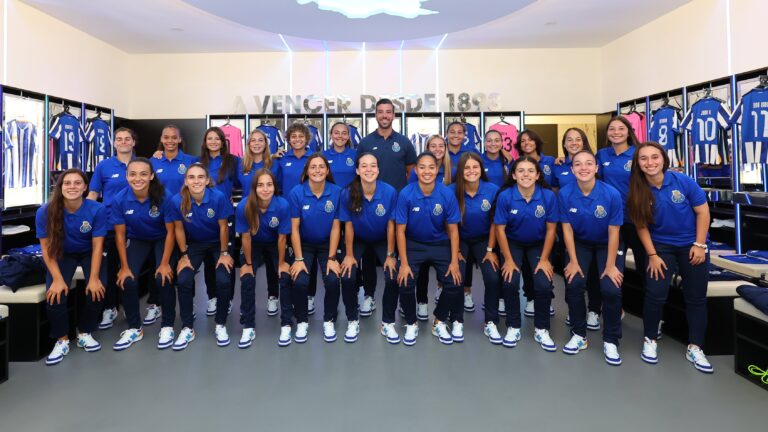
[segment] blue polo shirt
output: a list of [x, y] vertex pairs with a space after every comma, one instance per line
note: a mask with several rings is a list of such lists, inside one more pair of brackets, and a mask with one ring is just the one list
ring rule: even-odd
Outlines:
[[90, 181], [89, 190], [100, 193], [102, 197], [102, 201], [107, 210], [109, 210], [115, 195], [129, 185], [126, 179], [127, 164], [122, 162], [115, 156], [113, 156], [100, 162], [96, 167]]
[[[491, 226], [491, 209], [494, 202], [499, 191], [499, 187], [492, 183], [486, 182], [481, 180], [476, 194], [473, 198], [465, 192], [464, 201], [464, 211], [463, 222], [459, 224], [459, 233], [461, 239], [473, 239], [482, 237], [487, 238], [489, 234]], [[452, 184], [448, 187], [456, 194], [456, 185]]]
[[219, 170], [222, 164], [223, 160], [222, 156], [220, 155], [215, 157], [209, 158], [209, 164], [208, 168], [210, 177], [215, 184], [216, 189], [223, 193], [229, 203], [231, 201], [233, 188], [237, 180], [237, 167], [241, 165], [240, 157], [230, 155], [234, 160], [229, 173], [224, 173], [221, 181], [219, 178]]
[[291, 218], [301, 218], [300, 235], [302, 243], [323, 244], [328, 242], [334, 220], [339, 219], [339, 208], [341, 188], [333, 183], [326, 181], [324, 189], [319, 198], [312, 194], [308, 181], [291, 189], [288, 198], [291, 211]]
[[399, 191], [405, 187], [407, 183], [407, 178], [406, 165], [416, 164], [416, 153], [412, 143], [403, 135], [393, 130], [390, 136], [385, 139], [376, 130], [363, 138], [357, 148], [357, 157], [364, 153], [372, 153], [377, 157], [380, 174], [378, 178], [394, 187]]
[[425, 243], [435, 243], [449, 240], [445, 224], [457, 224], [462, 220], [455, 195], [450, 188], [440, 183], [436, 183], [432, 192], [428, 197], [423, 194], [417, 182], [405, 187], [399, 194], [395, 214], [395, 220], [397, 224], [406, 225], [406, 238]]
[[294, 155], [293, 150], [291, 149], [275, 162], [278, 164], [277, 169], [277, 177], [282, 195], [287, 197], [293, 188], [301, 183], [300, 180], [301, 174], [309, 156], [309, 152], [307, 152], [300, 158]]
[[335, 182], [339, 187], [344, 188], [356, 177], [356, 150], [352, 148], [347, 148], [342, 152], [337, 152], [335, 149], [331, 148], [324, 151], [323, 153], [328, 160], [331, 172]]
[[572, 171], [572, 161], [570, 157], [567, 157], [561, 165], [552, 165], [552, 186], [560, 188], [563, 188], [577, 181]]
[[[106, 237], [108, 226], [108, 217], [106, 208], [96, 201], [84, 199], [82, 204], [73, 214], [64, 209], [64, 219], [63, 228], [64, 232], [63, 253], [80, 253], [92, 251], [92, 237]], [[47, 238], [47, 212], [48, 204], [46, 203], [37, 210], [35, 221], [37, 238]]]
[[551, 156], [540, 155], [539, 166], [542, 172], [544, 181], [550, 186], [553, 184], [554, 164], [555, 158]]
[[506, 189], [499, 194], [494, 215], [494, 225], [505, 225], [506, 236], [516, 243], [527, 244], [541, 243], [545, 240], [547, 223], [557, 223], [559, 219], [557, 198], [551, 190], [536, 186], [530, 201], [526, 201], [516, 185]]
[[219, 243], [219, 220], [227, 220], [233, 213], [232, 203], [218, 189], [208, 187], [205, 192], [200, 205], [192, 198], [190, 212], [183, 216], [181, 212], [181, 195], [177, 194], [172, 197], [168, 211], [169, 221], [182, 221], [188, 243], [194, 242], [199, 243]]
[[359, 239], [365, 242], [377, 242], [386, 240], [388, 222], [394, 219], [394, 213], [397, 202], [397, 191], [391, 186], [381, 181], [377, 181], [374, 195], [370, 201], [363, 196], [361, 210], [358, 214], [349, 209], [349, 188], [344, 189], [341, 195], [339, 210], [339, 218], [341, 222], [352, 222], [355, 239]]
[[559, 218], [561, 223], [569, 223], [573, 230], [575, 239], [580, 242], [595, 245], [605, 245], [608, 241], [608, 226], [621, 226], [623, 222], [623, 213], [621, 196], [616, 189], [597, 179], [594, 187], [588, 196], [584, 196], [576, 182], [570, 184], [559, 191], [558, 199], [559, 207]]
[[[438, 171], [435, 181], [437, 183], [444, 184], [444, 180], [445, 180], [444, 176], [445, 172], [443, 165], [440, 165]], [[412, 169], [408, 179], [408, 184], [416, 183], [418, 182], [418, 178], [414, 169]], [[452, 181], [453, 179], [455, 177], [452, 177]]]
[[634, 146], [630, 146], [626, 151], [620, 154], [616, 154], [615, 149], [611, 146], [599, 150], [596, 155], [597, 162], [600, 166], [599, 170], [602, 180], [616, 189], [621, 195], [623, 206], [623, 210], [625, 214], [624, 222], [632, 222], [626, 212], [626, 201], [629, 189], [629, 182], [632, 166], [632, 159], [636, 150]]
[[707, 203], [706, 195], [694, 180], [684, 174], [668, 170], [664, 175], [664, 179], [660, 189], [651, 186], [650, 188], [655, 198], [654, 213], [654, 223], [648, 226], [653, 242], [676, 246], [689, 246], [696, 241], [696, 217], [693, 207]]
[[184, 177], [187, 169], [192, 163], [197, 162], [197, 158], [186, 154], [179, 150], [178, 154], [172, 159], [167, 159], [164, 152], [160, 159], [152, 158], [150, 160], [157, 178], [164, 186], [167, 193], [171, 196], [179, 193], [184, 183]]
[[172, 197], [167, 192], [159, 206], [152, 205], [148, 196], [142, 203], [137, 199], [132, 189], [128, 186], [116, 195], [110, 212], [110, 225], [126, 225], [126, 238], [154, 241], [164, 238], [167, 233], [165, 222], [172, 222], [168, 213], [168, 207]]
[[500, 187], [504, 185], [509, 170], [509, 166], [505, 164], [504, 159], [499, 153], [498, 157], [494, 160], [490, 159], [484, 152], [481, 156], [483, 160], [484, 169], [489, 181], [490, 182]]
[[[254, 176], [256, 172], [264, 167], [264, 162], [262, 161], [253, 163], [250, 170], [246, 173], [243, 173], [243, 164], [242, 159], [239, 159], [237, 170], [237, 183], [242, 187], [242, 201], [245, 201], [251, 191], [252, 183], [254, 180]], [[276, 158], [272, 163], [270, 170], [277, 177], [278, 164]], [[275, 184], [275, 189], [279, 188], [279, 184]]]
[[461, 155], [468, 152], [475, 153], [479, 155], [480, 153], [474, 146], [470, 145], [462, 145], [456, 153], [453, 153], [449, 148], [447, 149], [449, 157], [451, 161], [452, 179], [455, 178], [455, 175]]
[[[274, 196], [264, 213], [259, 212], [259, 227], [256, 234], [251, 234], [252, 242], [259, 243], [272, 243], [276, 242], [280, 234], [291, 234], [290, 208], [288, 202], [285, 198], [278, 196]], [[245, 215], [246, 200], [240, 202], [235, 211], [236, 232], [243, 234], [250, 232], [250, 227]]]

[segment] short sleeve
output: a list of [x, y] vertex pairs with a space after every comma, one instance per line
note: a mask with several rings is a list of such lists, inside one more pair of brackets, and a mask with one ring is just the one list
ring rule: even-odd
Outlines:
[[233, 205], [222, 195], [218, 202], [218, 214], [220, 215], [219, 219], [227, 219], [233, 215]]
[[407, 224], [408, 218], [409, 199], [404, 189], [399, 195], [397, 200], [397, 204], [395, 208], [395, 214], [394, 219], [397, 224]]
[[446, 206], [447, 208], [446, 223], [451, 224], [458, 224], [461, 220], [461, 215], [456, 197], [453, 194], [449, 193], [446, 196]]
[[685, 176], [680, 176], [683, 180], [687, 189], [686, 194], [692, 207], [696, 207], [707, 203], [707, 199], [706, 195], [702, 189], [694, 180], [689, 177]]
[[290, 218], [290, 211], [287, 202], [283, 201], [280, 206], [279, 211], [279, 217], [278, 234], [282, 234], [287, 235], [291, 233], [292, 228]]
[[509, 205], [506, 193], [502, 193], [498, 195], [496, 202], [496, 208], [494, 216], [493, 223], [497, 225], [506, 225], [509, 212]]
[[396, 191], [394, 188], [390, 188], [389, 201], [387, 209], [389, 209], [389, 220], [395, 221], [395, 216], [398, 196]]
[[612, 190], [610, 196], [610, 218], [609, 225], [614, 226], [622, 226], [624, 222], [623, 206], [622, 201], [620, 194], [616, 190]]
[[89, 190], [95, 192], [101, 193], [103, 191], [102, 176], [101, 172], [104, 166], [100, 163], [96, 167], [90, 181], [89, 186]]
[[[122, 204], [126, 201], [117, 199], [112, 204], [109, 217], [110, 223], [113, 225], [125, 225], [126, 223], [124, 215], [124, 210]], [[118, 196], [123, 196], [122, 194]]]
[[108, 220], [107, 208], [98, 203], [98, 207], [95, 213], [93, 224], [92, 237], [105, 237], [109, 228], [107, 218]]
[[294, 189], [288, 193], [288, 198], [290, 209], [290, 214], [291, 218], [301, 218], [301, 203], [298, 196], [296, 192], [300, 192], [300, 190]]
[[338, 219], [342, 222], [347, 222], [351, 221], [351, 214], [348, 208], [349, 200], [349, 194], [350, 188], [345, 188], [341, 193], [339, 203], [338, 215]]
[[565, 197], [561, 190], [557, 199], [558, 214], [558, 218], [559, 222], [564, 223], [569, 223], [570, 225], [570, 221], [568, 218], [568, 210], [566, 206], [566, 195]]
[[47, 238], [47, 205], [43, 205], [36, 212], [35, 222], [36, 228], [36, 238], [40, 239], [43, 238]]
[[246, 233], [250, 231], [248, 223], [246, 219], [245, 214], [246, 201], [241, 201], [239, 205], [235, 208], [235, 229], [237, 233]]
[[182, 220], [182, 216], [180, 210], [180, 204], [177, 205], [176, 200], [172, 198], [167, 201], [165, 211], [165, 222], [169, 223]]
[[551, 223], [557, 223], [559, 220], [559, 207], [557, 198], [553, 192], [547, 190], [546, 197], [546, 205], [548, 210], [547, 215], [546, 222]]
[[404, 146], [406, 150], [405, 160], [405, 164], [408, 165], [415, 164], [416, 162], [416, 154], [415, 149], [412, 143], [406, 139], [404, 137], [403, 142], [404, 140]]

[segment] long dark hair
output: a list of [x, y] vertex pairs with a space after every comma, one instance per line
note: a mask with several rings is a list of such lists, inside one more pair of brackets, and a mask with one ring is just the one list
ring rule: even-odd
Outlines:
[[633, 128], [630, 122], [623, 115], [619, 115], [611, 118], [611, 120], [607, 123], [606, 128], [606, 138], [605, 147], [609, 147], [612, 145], [607, 135], [608, 130], [612, 122], [617, 121], [621, 122], [626, 127], [628, 131], [627, 144], [630, 146], [638, 146], [639, 142], [637, 138]]
[[521, 143], [523, 135], [527, 135], [530, 140], [534, 141], [536, 148], [536, 154], [541, 155], [544, 144], [543, 139], [534, 131], [530, 129], [526, 129], [520, 132], [514, 145], [517, 150], [519, 156], [524, 154], [521, 147]]
[[[188, 220], [186, 216], [189, 212], [191, 208], [192, 204], [192, 200], [191, 193], [188, 186], [185, 183], [180, 190], [181, 202], [180, 208], [182, 216], [185, 220]], [[185, 177], [189, 172], [192, 168], [198, 168], [203, 169], [206, 175], [209, 179], [209, 183], [207, 187], [211, 187], [210, 180], [210, 174], [208, 168], [203, 164], [199, 162], [195, 162], [189, 166], [186, 172]]]
[[275, 175], [270, 169], [261, 168], [254, 173], [254, 180], [251, 185], [251, 191], [245, 204], [245, 211], [244, 211], [247, 223], [252, 234], [257, 234], [260, 226], [260, 210], [262, 202], [261, 198], [258, 197], [257, 191], [258, 179], [264, 175], [268, 175], [273, 182], [274, 192], [272, 200], [277, 193], [277, 183]]
[[549, 186], [544, 179], [544, 175], [538, 162], [538, 161], [531, 157], [526, 155], [522, 155], [513, 163], [508, 174], [504, 185], [502, 189], [506, 189], [517, 185], [517, 181], [514, 177], [514, 174], [519, 163], [526, 162], [532, 163], [534, 165], [539, 176], [538, 180], [537, 180], [535, 184], [543, 188], [549, 188]]
[[[503, 178], [506, 179], [508, 172], [508, 166], [510, 162], [504, 155], [503, 148], [503, 144], [498, 153], [501, 162], [502, 168]], [[484, 139], [488, 139], [487, 138], [489, 134], [497, 134], [501, 138], [503, 143], [503, 138], [500, 132], [496, 130], [490, 130], [486, 132]]]
[[[348, 210], [355, 214], [358, 215], [362, 212], [362, 207], [363, 193], [361, 176], [357, 173], [356, 176], [352, 182], [351, 181], [347, 187], [348, 191]], [[367, 152], [360, 155], [357, 159], [356, 167], [359, 169], [360, 161], [363, 157], [370, 156], [374, 158], [378, 165], [378, 160], [374, 154], [369, 152]]]
[[219, 183], [223, 182], [225, 178], [234, 176], [236, 168], [236, 158], [229, 153], [229, 146], [225, 135], [221, 128], [217, 127], [210, 127], [205, 132], [201, 149], [201, 154], [200, 161], [206, 168], [210, 166], [210, 152], [207, 147], [206, 142], [208, 134], [212, 132], [216, 134], [221, 139], [221, 153], [222, 163], [218, 171], [216, 180]]
[[460, 157], [458, 161], [457, 166], [455, 185], [455, 192], [460, 211], [462, 224], [464, 223], [465, 203], [465, 198], [466, 182], [464, 178], [464, 172], [467, 162], [471, 159], [477, 161], [480, 166], [480, 180], [483, 181], [488, 182], [488, 178], [484, 168], [484, 164], [482, 159], [477, 153], [471, 152], [465, 152]]
[[154, 168], [149, 160], [143, 157], [138, 157], [133, 159], [128, 163], [126, 171], [132, 164], [141, 163], [146, 164], [149, 168], [150, 174], [152, 175], [152, 179], [150, 180], [148, 193], [149, 195], [151, 205], [160, 208], [162, 205], [165, 192], [165, 188], [164, 187], [155, 174]]
[[48, 256], [59, 260], [63, 255], [64, 231], [64, 198], [62, 190], [64, 178], [70, 174], [75, 174], [80, 176], [86, 186], [83, 197], [87, 194], [88, 178], [82, 170], [75, 168], [65, 170], [58, 176], [53, 193], [49, 200], [48, 206], [46, 210], [47, 216], [46, 230], [48, 238]]
[[630, 175], [629, 190], [627, 200], [627, 208], [631, 219], [638, 228], [643, 228], [654, 222], [654, 214], [655, 198], [649, 187], [647, 180], [639, 165], [639, 153], [642, 148], [648, 147], [652, 147], [658, 150], [661, 154], [664, 160], [662, 173], [666, 173], [670, 165], [669, 155], [660, 144], [653, 142], [645, 142], [638, 145], [632, 161], [632, 169]]
[[[338, 121], [333, 124], [329, 130], [331, 135], [332, 135], [333, 129], [338, 125], [342, 125], [346, 127], [348, 132], [349, 132], [349, 127], [347, 123], [339, 121]], [[345, 146], [347, 148], [351, 148], [352, 146], [351, 138], [352, 137], [348, 138], [346, 143]], [[331, 142], [331, 147], [329, 148], [333, 148], [333, 144]]]
[[300, 179], [300, 183], [304, 183], [308, 177], [308, 171], [310, 163], [313, 159], [319, 158], [323, 160], [328, 171], [325, 180], [330, 182], [335, 183], [330, 167], [330, 165], [327, 159], [323, 154], [318, 152], [311, 155], [307, 159], [301, 174]]
[[566, 142], [567, 136], [569, 132], [573, 131], [577, 132], [580, 136], [582, 140], [582, 150], [586, 150], [592, 152], [591, 146], [590, 146], [588, 138], [586, 134], [582, 129], [576, 127], [572, 127], [565, 130], [562, 139], [561, 144], [565, 157], [568, 158], [569, 154], [566, 148]]

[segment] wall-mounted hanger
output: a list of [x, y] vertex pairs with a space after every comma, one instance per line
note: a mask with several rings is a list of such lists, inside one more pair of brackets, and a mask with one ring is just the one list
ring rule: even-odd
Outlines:
[[763, 89], [768, 88], [768, 75], [763, 75], [759, 76], [759, 83], [757, 86], [757, 88]]

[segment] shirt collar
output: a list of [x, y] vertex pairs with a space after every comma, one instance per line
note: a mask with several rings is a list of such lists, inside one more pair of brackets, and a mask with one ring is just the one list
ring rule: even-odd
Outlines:
[[635, 151], [635, 147], [631, 145], [629, 145], [628, 149], [622, 153], [621, 154], [617, 154], [613, 145], [607, 148], [610, 150], [608, 150], [611, 155], [616, 156], [625, 155], [631, 158], [633, 155]]
[[[541, 201], [541, 187], [537, 184], [531, 197], [531, 201]], [[515, 186], [512, 186], [513, 190], [512, 195], [513, 193], [513, 200], [519, 200], [526, 201], [522, 195], [519, 190], [516, 184]]]
[[168, 159], [165, 154], [165, 152], [162, 153], [162, 155], [161, 159], [166, 161], [171, 162], [175, 160], [179, 160], [186, 156], [181, 150], [178, 150], [177, 154], [176, 155], [173, 159]]
[[670, 185], [674, 179], [674, 174], [670, 171], [668, 169], [668, 171], [664, 173], [664, 179], [663, 177], [662, 187], [665, 187]]
[[[307, 196], [315, 196], [312, 192], [309, 183], [309, 179], [302, 184], [303, 185], [304, 195]], [[330, 195], [329, 186], [329, 182], [326, 180], [323, 191], [320, 196], [328, 196]]]

